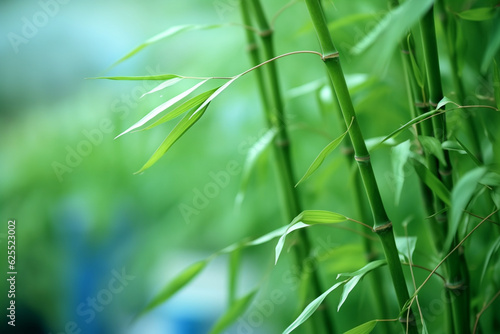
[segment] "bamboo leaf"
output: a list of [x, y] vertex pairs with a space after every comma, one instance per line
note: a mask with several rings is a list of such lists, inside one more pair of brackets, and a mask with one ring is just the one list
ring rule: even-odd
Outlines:
[[173, 85], [181, 81], [183, 79], [179, 78], [173, 78], [165, 81], [151, 90], [145, 93], [141, 96], [141, 98], [145, 96], [146, 95], [151, 94], [164, 89]]
[[425, 80], [424, 75], [425, 77], [425, 71], [422, 71], [418, 65], [415, 55], [416, 54], [412, 51], [414, 50], [414, 45], [412, 45], [413, 40], [411, 34], [408, 34], [407, 41], [407, 47], [409, 51], [409, 54], [413, 72], [416, 80], [419, 87], [423, 88], [425, 84], [424, 85]]
[[[482, 62], [481, 67], [481, 71], [483, 74], [487, 72], [487, 70], [490, 65], [492, 60], [494, 61], [494, 58], [500, 48], [500, 19], [498, 19], [500, 16], [500, 12], [497, 12], [497, 18], [493, 22], [493, 26], [491, 30], [491, 38], [487, 45]], [[497, 103], [500, 104], [499, 99], [497, 99]], [[496, 80], [497, 84], [500, 80]], [[496, 108], [500, 109], [500, 105]], [[500, 87], [496, 87], [499, 88], [500, 90]]]
[[348, 277], [363, 276], [370, 272], [371, 271], [380, 267], [386, 264], [386, 260], [377, 260], [369, 263], [364, 266], [360, 269], [354, 272], [350, 273], [341, 273], [337, 275], [337, 280], [341, 277]]
[[205, 111], [208, 105], [206, 107], [193, 118], [192, 118], [194, 110], [186, 114], [186, 116], [178, 123], [145, 164], [136, 174], [144, 172], [145, 170], [149, 168], [160, 159], [181, 136], [193, 125], [199, 120]]
[[412, 258], [416, 247], [417, 237], [396, 237], [395, 239], [397, 248], [401, 259], [409, 262]]
[[494, 91], [494, 95], [496, 103], [497, 109], [499, 109], [500, 111], [500, 69], [495, 59], [494, 62], [494, 73], [493, 78], [494, 84], [493, 82]]
[[291, 226], [289, 226], [285, 233], [281, 236], [276, 246], [275, 251], [275, 264], [276, 264], [278, 260], [284, 246], [286, 237], [288, 234], [296, 230], [306, 227], [310, 226], [310, 225], [300, 222], [298, 222]]
[[459, 106], [460, 105], [448, 98], [449, 97], [444, 96], [438, 103], [436, 109], [443, 109], [441, 108], [450, 103], [451, 103], [457, 106]]
[[255, 165], [258, 160], [273, 141], [276, 136], [277, 132], [277, 128], [272, 128], [267, 131], [249, 150], [244, 164], [241, 181], [241, 185], [235, 201], [237, 206], [240, 206], [243, 201], [245, 194], [250, 178], [251, 172], [254, 168]]
[[362, 268], [355, 272], [351, 273], [344, 273], [337, 275], [337, 279], [341, 277], [352, 277], [348, 281], [344, 286], [340, 301], [338, 306], [337, 311], [339, 311], [342, 305], [343, 305], [350, 293], [356, 286], [359, 282], [365, 275], [373, 270], [382, 266], [386, 264], [386, 260], [376, 260], [378, 261], [373, 261], [369, 263]]
[[468, 156], [477, 166], [481, 166], [483, 165], [469, 149], [461, 142], [460, 142], [457, 137], [456, 140], [459, 146]]
[[90, 78], [88, 79], [104, 79], [109, 80], [130, 81], [144, 81], [167, 80], [176, 79], [174, 78], [184, 79], [184, 77], [178, 75], [170, 74], [164, 74], [160, 75], [138, 76], [106, 76]]
[[444, 111], [437, 109], [425, 113], [416, 117], [395, 130], [383, 139], [377, 146], [383, 143], [389, 139], [394, 137], [403, 131], [407, 129], [413, 125], [421, 121], [427, 120], [429, 118]]
[[223, 85], [218, 88], [208, 97], [206, 101], [201, 104], [191, 117], [193, 117], [204, 108], [214, 99], [221, 93], [230, 85], [242, 75], [243, 74], [241, 74], [234, 77]]
[[347, 279], [346, 281], [339, 282], [334, 285], [310, 303], [306, 307], [296, 320], [286, 329], [284, 330], [283, 334], [287, 334], [291, 332], [303, 323], [314, 313], [323, 302], [326, 297], [334, 290], [343, 284], [347, 283]]
[[484, 166], [479, 168], [476, 168], [463, 175], [458, 181], [452, 191], [451, 198], [451, 203], [449, 227], [447, 237], [443, 249], [448, 250], [451, 246], [453, 240], [457, 232], [462, 215], [472, 197], [476, 190], [477, 185], [483, 176], [486, 174], [487, 170]]
[[112, 68], [124, 61], [130, 58], [146, 47], [169, 37], [173, 36], [182, 32], [195, 30], [206, 29], [211, 29], [222, 25], [180, 25], [178, 26], [171, 27], [166, 30], [150, 38], [143, 43], [138, 46], [121, 58], [109, 67]]
[[216, 334], [220, 333], [235, 321], [238, 317], [242, 315], [251, 303], [257, 291], [256, 290], [249, 293], [243, 297], [234, 302], [234, 303], [220, 319], [218, 320], [209, 333], [212, 334]]
[[355, 276], [347, 282], [344, 286], [341, 297], [340, 301], [337, 308], [337, 312], [340, 311], [341, 306], [343, 305], [350, 293], [361, 279], [363, 277], [361, 276]]
[[240, 266], [241, 260], [241, 248], [239, 248], [229, 254], [229, 278], [228, 291], [229, 305], [232, 305], [236, 301], [236, 297], [238, 278], [238, 274]]
[[295, 186], [296, 187], [302, 182], [311, 176], [321, 165], [324, 161], [327, 156], [334, 150], [335, 150], [342, 141], [349, 131], [350, 125], [349, 128], [341, 135], [328, 144], [319, 154], [312, 163], [308, 169], [305, 174], [298, 182]]
[[499, 236], [495, 242], [494, 242], [487, 255], [485, 260], [482, 272], [480, 278], [480, 283], [482, 283], [484, 278], [485, 277], [488, 266], [489, 266], [494, 254], [500, 249], [500, 238]]
[[182, 272], [164, 287], [143, 310], [140, 314], [141, 315], [148, 312], [167, 301], [171, 297], [182, 288], [186, 285], [200, 273], [210, 261], [206, 260], [202, 260], [190, 266]]
[[293, 220], [288, 226], [284, 233], [280, 238], [276, 247], [276, 254], [275, 263], [277, 263], [285, 242], [286, 236], [293, 231], [302, 228], [317, 224], [330, 224], [339, 223], [347, 220], [348, 218], [340, 214], [328, 211], [320, 210], [307, 210], [302, 212], [296, 217]]
[[346, 332], [343, 333], [346, 334], [367, 334], [371, 333], [373, 329], [374, 329], [378, 322], [377, 320], [371, 320], [350, 330]]
[[216, 253], [219, 254], [225, 254], [233, 252], [241, 248], [255, 246], [263, 244], [268, 242], [274, 239], [282, 236], [286, 231], [289, 226], [283, 226], [253, 240], [249, 241], [242, 242], [238, 242], [227, 247]]
[[458, 143], [457, 141], [453, 141], [447, 140], [449, 141], [444, 141], [441, 145], [443, 149], [451, 151], [455, 151], [461, 154], [467, 154], [463, 149]]
[[353, 47], [352, 53], [356, 54], [360, 54], [372, 48], [371, 52], [368, 54], [372, 60], [381, 60], [385, 61], [389, 59], [394, 50], [405, 34], [422, 17], [433, 4], [434, 0], [408, 0], [389, 12], [369, 34]]
[[160, 113], [171, 106], [178, 102], [184, 98], [203, 84], [209, 80], [204, 80], [189, 89], [178, 95], [170, 99], [154, 109], [145, 116], [140, 120], [119, 135], [115, 137], [115, 139], [142, 126], [158, 115]]
[[217, 88], [210, 90], [200, 94], [190, 99], [171, 111], [167, 113], [150, 125], [143, 129], [148, 130], [159, 125], [177, 117], [192, 108], [198, 108]]
[[434, 175], [432, 173], [426, 166], [414, 159], [412, 159], [413, 165], [419, 177], [442, 201], [448, 205], [452, 204], [451, 203], [450, 198], [450, 192], [442, 182]]
[[442, 147], [440, 142], [437, 138], [428, 136], [418, 136], [418, 139], [421, 144], [426, 152], [433, 155], [445, 166], [447, 165]]
[[399, 204], [400, 199], [405, 179], [404, 167], [408, 160], [411, 152], [410, 150], [411, 144], [410, 139], [406, 141], [401, 143], [391, 149], [392, 157], [393, 157], [392, 162], [393, 171], [394, 175], [395, 189], [394, 193], [395, 197], [395, 203]]
[[468, 10], [458, 13], [457, 14], [460, 18], [471, 21], [480, 21], [489, 20], [493, 18], [495, 14], [495, 9], [492, 7], [483, 7], [481, 8], [477, 8]]

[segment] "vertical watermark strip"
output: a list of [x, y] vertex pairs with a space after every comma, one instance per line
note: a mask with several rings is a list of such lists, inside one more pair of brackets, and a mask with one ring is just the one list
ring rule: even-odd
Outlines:
[[7, 245], [7, 260], [8, 264], [7, 277], [8, 275], [7, 281], [9, 282], [8, 287], [8, 291], [7, 295], [9, 302], [7, 310], [8, 325], [15, 327], [16, 313], [15, 297], [16, 289], [16, 277], [17, 273], [16, 268], [16, 253], [15, 249], [16, 235], [15, 237], [16, 219], [10, 219], [7, 226], [8, 230]]

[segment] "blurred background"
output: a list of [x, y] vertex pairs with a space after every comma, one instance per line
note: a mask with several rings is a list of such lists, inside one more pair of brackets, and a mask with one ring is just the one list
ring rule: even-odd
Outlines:
[[[238, 4], [236, 0], [142, 1], [1, 0], [0, 5], [0, 25], [3, 37], [0, 41], [0, 206], [1, 210], [0, 249], [6, 249], [7, 220], [16, 219], [16, 329], [18, 333], [175, 333], [206, 333], [227, 307], [227, 258], [222, 256], [213, 261], [189, 286], [160, 307], [133, 322], [133, 318], [169, 280], [191, 264], [243, 238], [257, 237], [284, 224], [273, 163], [267, 151], [252, 173], [244, 201], [239, 206], [234, 203], [240, 187], [242, 167], [249, 149], [266, 130], [255, 83], [251, 74], [238, 81], [216, 99], [200, 121], [182, 137], [158, 163], [141, 175], [134, 175], [166, 136], [176, 121], [148, 131], [112, 139], [166, 99], [180, 93], [192, 84], [184, 82], [158, 94], [139, 97], [160, 82], [88, 80], [100, 75], [145, 75], [171, 73], [192, 76], [232, 76], [250, 68]], [[321, 114], [318, 102], [331, 103], [321, 62], [315, 55], [299, 55], [278, 61], [291, 131], [296, 178], [303, 174], [318, 152], [341, 132], [337, 120]], [[247, 313], [227, 333], [278, 333], [290, 323], [296, 311], [295, 286], [281, 282], [283, 274], [291, 263], [288, 255], [273, 269], [273, 244], [268, 244], [243, 253], [238, 291], [241, 295], [260, 285], [256, 306], [277, 289], [283, 295], [275, 309]], [[350, 58], [343, 60], [363, 128], [369, 138], [386, 134], [408, 119], [399, 61], [384, 72], [373, 74], [370, 60], [354, 64]], [[305, 208], [332, 210], [357, 218], [346, 176], [351, 175], [339, 151], [300, 189]], [[387, 9], [386, 1], [338, 2], [327, 7], [332, 19], [358, 12], [358, 17], [335, 27], [340, 50], [348, 50], [372, 28]], [[298, 50], [319, 50], [303, 2], [287, 8], [275, 21], [277, 54]], [[319, 247], [333, 250], [337, 260], [327, 265], [327, 274], [359, 269], [365, 262], [358, 234], [320, 227], [315, 231]], [[109, 66], [150, 37], [179, 24], [222, 24], [218, 28], [182, 33], [152, 46], [108, 71]], [[186, 214], [182, 205], [192, 207], [217, 174], [228, 170], [230, 164], [238, 170], [197, 209]], [[288, 1], [264, 2], [268, 18], [272, 18]], [[347, 302], [341, 313], [372, 312], [368, 307]], [[382, 172], [380, 176], [388, 206], [395, 206], [388, 181]], [[0, 297], [3, 311], [7, 305], [7, 283], [2, 279]], [[390, 163], [375, 157], [375, 169], [383, 171]], [[411, 206], [411, 194], [403, 197], [398, 206]], [[2, 320], [1, 333], [16, 332]], [[354, 293], [362, 297], [365, 291], [362, 287]]]

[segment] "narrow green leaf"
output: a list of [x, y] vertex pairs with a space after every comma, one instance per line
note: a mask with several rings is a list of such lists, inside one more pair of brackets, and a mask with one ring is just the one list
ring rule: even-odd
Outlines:
[[193, 117], [204, 108], [214, 99], [221, 93], [230, 85], [242, 75], [243, 74], [241, 74], [234, 77], [230, 80], [221, 86], [217, 89], [208, 97], [206, 101], [201, 104], [191, 117]]
[[367, 264], [362, 268], [352, 273], [342, 273], [337, 276], [337, 280], [341, 277], [352, 277], [344, 286], [342, 294], [341, 299], [338, 306], [337, 311], [339, 311], [341, 307], [346, 300], [349, 294], [364, 276], [371, 271], [384, 265], [387, 263], [386, 260], [377, 260], [371, 262]]
[[495, 242], [494, 242], [487, 255], [485, 260], [482, 272], [480, 278], [480, 283], [482, 283], [484, 278], [486, 274], [487, 269], [489, 266], [494, 254], [500, 249], [500, 238], [499, 236]]
[[460, 105], [448, 98], [449, 97], [444, 96], [438, 103], [436, 109], [443, 109], [441, 108], [450, 103], [451, 103], [457, 106], [459, 106]]
[[437, 138], [428, 136], [418, 136], [418, 140], [422, 145], [426, 153], [434, 155], [445, 167], [447, 165], [442, 147], [440, 142]]
[[250, 241], [238, 242], [231, 245], [223, 249], [215, 254], [225, 254], [233, 252], [241, 248], [248, 247], [257, 246], [268, 242], [276, 238], [280, 237], [285, 233], [289, 226], [283, 226], [270, 232], [262, 236]]
[[494, 74], [493, 79], [494, 95], [496, 103], [496, 107], [500, 110], [500, 69], [495, 59], [494, 62]]
[[236, 197], [235, 201], [237, 206], [240, 206], [243, 201], [251, 175], [251, 171], [254, 169], [255, 165], [258, 160], [273, 141], [276, 136], [277, 132], [277, 128], [272, 128], [267, 131], [249, 150], [244, 164], [242, 173], [240, 189]]
[[[365, 53], [367, 49], [373, 46], [373, 48], [368, 55], [374, 59], [385, 61], [389, 59], [398, 44], [406, 33], [426, 12], [433, 4], [434, 0], [408, 0], [389, 12], [378, 24], [374, 29], [363, 38], [360, 42], [355, 45], [352, 51], [355, 54]], [[384, 46], [377, 48], [374, 46]]]
[[486, 173], [488, 169], [481, 167], [472, 170], [462, 176], [453, 188], [451, 196], [451, 203], [449, 227], [447, 237], [444, 246], [444, 250], [448, 250], [451, 246], [453, 240], [457, 232], [463, 213], [476, 190], [477, 185], [481, 179]]
[[151, 90], [145, 93], [141, 96], [141, 98], [145, 96], [146, 95], [151, 94], [164, 89], [173, 85], [181, 81], [183, 79], [179, 78], [173, 78], [165, 81]]
[[404, 168], [409, 158], [411, 151], [410, 149], [411, 145], [410, 139], [406, 141], [401, 143], [391, 149], [392, 159], [392, 167], [394, 176], [393, 178], [395, 189], [394, 193], [395, 197], [395, 201], [396, 205], [399, 204], [400, 199], [405, 179], [405, 175]]
[[348, 281], [344, 286], [340, 300], [337, 308], [337, 312], [340, 311], [341, 306], [343, 305], [350, 293], [355, 287], [358, 284], [362, 277], [360, 274], [359, 276], [355, 276]]
[[414, 45], [412, 45], [412, 40], [413, 42], [412, 35], [408, 33], [407, 42], [408, 47], [407, 45], [408, 50], [410, 50], [409, 54], [413, 72], [416, 80], [419, 87], [423, 88], [425, 84], [425, 80], [424, 75], [425, 77], [425, 71], [422, 71], [418, 65], [415, 55], [415, 53], [411, 50], [414, 50]]
[[443, 149], [451, 151], [455, 151], [461, 154], [467, 154], [460, 145], [456, 141], [452, 141], [448, 140], [449, 141], [444, 141], [441, 145]]
[[171, 297], [182, 288], [198, 275], [205, 267], [208, 263], [208, 260], [202, 260], [190, 266], [182, 272], [175, 278], [164, 287], [143, 310], [140, 314], [141, 315], [148, 312], [167, 301]]
[[416, 247], [417, 237], [396, 237], [395, 239], [397, 248], [400, 256], [401, 260], [405, 260], [408, 262], [412, 259], [415, 248]]
[[432, 173], [426, 166], [414, 159], [412, 159], [413, 165], [419, 177], [442, 201], [448, 205], [452, 204], [451, 203], [450, 198], [450, 192], [442, 182], [434, 175]]
[[460, 142], [457, 137], [456, 140], [460, 147], [477, 166], [481, 166], [483, 165], [469, 149], [461, 142]]
[[150, 45], [177, 34], [182, 32], [194, 30], [205, 29], [209, 29], [221, 26], [219, 25], [181, 25], [177, 26], [171, 27], [164, 31], [150, 38], [143, 43], [138, 46], [121, 58], [109, 67], [111, 68], [128, 59], [143, 49]]
[[144, 81], [167, 80], [176, 79], [174, 78], [184, 79], [184, 77], [178, 75], [170, 74], [164, 74], [160, 75], [138, 76], [106, 76], [90, 78], [88, 79], [103, 79], [110, 80], [131, 81]]
[[407, 129], [416, 123], [427, 119], [435, 115], [444, 112], [441, 110], [436, 109], [425, 113], [421, 115], [420, 115], [406, 123], [385, 137], [377, 146], [383, 143], [389, 139], [394, 137], [403, 131]]
[[[493, 26], [491, 30], [491, 38], [487, 44], [486, 51], [485, 51], [481, 66], [481, 73], [485, 74], [492, 61], [500, 48], [500, 12], [497, 12], [497, 17], [493, 22]], [[497, 103], [500, 104], [499, 99], [497, 99]], [[496, 82], [500, 82], [497, 79]], [[500, 109], [500, 106], [496, 107]], [[497, 86], [498, 90], [500, 87]]]
[[238, 317], [242, 315], [251, 303], [257, 291], [256, 290], [249, 293], [243, 297], [234, 302], [233, 304], [222, 317], [218, 320], [209, 333], [212, 334], [216, 334], [220, 333], [235, 321]]
[[209, 80], [204, 80], [189, 89], [178, 95], [170, 99], [154, 109], [145, 116], [140, 120], [119, 135], [115, 137], [115, 139], [142, 126], [158, 115], [160, 113], [171, 106], [178, 102], [184, 98], [203, 84]]
[[337, 138], [335, 139], [326, 146], [319, 154], [312, 163], [308, 169], [305, 174], [298, 182], [295, 186], [296, 187], [302, 182], [304, 181], [312, 175], [321, 165], [327, 156], [334, 150], [335, 150], [342, 141], [347, 134], [349, 130], [350, 126], [346, 132], [345, 132]]
[[159, 125], [177, 117], [192, 108], [198, 108], [217, 88], [204, 92], [190, 99], [171, 111], [167, 113], [150, 125], [144, 128], [144, 130], [148, 130]]
[[181, 136], [193, 125], [199, 120], [205, 111], [208, 106], [207, 104], [202, 111], [197, 114], [192, 118], [194, 111], [194, 109], [188, 113], [186, 115], [174, 128], [153, 154], [150, 158], [145, 164], [136, 174], [144, 172], [145, 170], [149, 168], [160, 159]]
[[302, 228], [317, 224], [331, 224], [343, 222], [349, 219], [343, 215], [336, 213], [328, 211], [320, 210], [307, 210], [302, 212], [296, 217], [293, 220], [288, 226], [285, 232], [280, 238], [276, 247], [276, 255], [275, 264], [278, 260], [284, 245], [286, 236], [293, 231]]
[[323, 302], [326, 297], [334, 290], [343, 284], [344, 284], [348, 281], [347, 280], [339, 282], [334, 285], [314, 300], [309, 304], [307, 306], [299, 316], [288, 328], [284, 330], [283, 334], [287, 334], [291, 332], [303, 323], [314, 313]]
[[276, 264], [278, 260], [284, 246], [286, 237], [288, 234], [296, 230], [306, 227], [310, 226], [310, 225], [300, 222], [298, 222], [293, 225], [289, 226], [285, 233], [281, 236], [276, 246], [275, 251], [275, 264]]
[[363, 276], [367, 274], [367, 273], [384, 265], [387, 263], [386, 260], [376, 260], [367, 264], [360, 269], [354, 272], [350, 273], [341, 273], [337, 275], [337, 280], [341, 277], [348, 277]]
[[495, 14], [495, 9], [492, 7], [481, 7], [483, 8], [478, 8], [467, 10], [456, 14], [460, 17], [460, 18], [471, 21], [481, 21], [488, 20], [493, 18]]
[[237, 289], [238, 277], [239, 270], [241, 262], [241, 248], [239, 248], [229, 254], [229, 276], [228, 293], [229, 305], [232, 305], [236, 300]]
[[377, 320], [371, 320], [348, 331], [343, 333], [344, 334], [367, 334], [371, 333], [373, 329], [374, 329], [378, 322]]

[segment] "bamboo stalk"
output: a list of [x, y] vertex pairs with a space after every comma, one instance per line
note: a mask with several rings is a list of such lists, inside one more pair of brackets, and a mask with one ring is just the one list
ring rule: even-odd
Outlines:
[[[299, 195], [296, 189], [292, 162], [290, 154], [290, 143], [284, 114], [284, 110], [278, 76], [277, 68], [274, 62], [268, 63], [269, 94], [262, 75], [258, 79], [259, 90], [266, 110], [266, 119], [269, 126], [277, 128], [278, 132], [273, 148], [282, 190], [285, 200], [287, 222], [292, 221], [301, 211]], [[261, 40], [264, 47], [264, 54], [266, 59], [271, 59], [275, 56], [272, 31], [259, 0], [252, 0], [251, 2], [260, 31]], [[328, 304], [324, 303], [322, 309], [313, 319], [313, 324], [316, 333], [323, 328], [328, 333], [335, 333], [334, 325], [328, 310]], [[306, 231], [301, 229], [298, 234], [299, 243], [295, 246], [296, 260], [301, 268], [304, 261], [310, 253], [311, 247]], [[257, 44], [252, 32], [247, 29], [247, 38], [249, 43], [252, 61], [255, 65], [260, 63], [257, 49], [253, 47]], [[323, 292], [317, 271], [312, 271], [311, 276], [314, 298]], [[248, 0], [241, 0], [241, 6], [243, 19], [246, 26], [252, 26], [249, 11]]]
[[[447, 259], [445, 266], [447, 270], [448, 281], [446, 285], [451, 301], [453, 316], [454, 332], [459, 334], [470, 332], [469, 282], [467, 280], [468, 275], [464, 275], [464, 270], [467, 270], [467, 265], [465, 261], [465, 257], [460, 257], [459, 253], [455, 253]], [[429, 89], [429, 103], [433, 105], [442, 99], [443, 95], [436, 38], [433, 7], [431, 7], [421, 20], [420, 24], [420, 28], [422, 39], [423, 53], [426, 66], [427, 82]], [[450, 190], [452, 187], [451, 164], [448, 151], [444, 149], [444, 153], [446, 165], [439, 163], [439, 172], [438, 176]], [[446, 117], [444, 113], [433, 119], [436, 136], [442, 143], [447, 139], [446, 122]], [[443, 225], [447, 227], [447, 217], [445, 212], [437, 217]], [[445, 205], [436, 199], [436, 210], [440, 210]], [[453, 242], [452, 247], [457, 244]]]
[[[323, 52], [323, 59], [333, 84], [343, 115], [346, 125], [352, 122], [349, 133], [355, 152], [355, 156], [370, 204], [374, 220], [373, 229], [378, 235], [382, 243], [400, 308], [403, 309], [409, 298], [407, 287], [395, 242], [392, 224], [388, 217], [383, 204], [363, 136], [357, 121], [356, 115], [339, 60], [339, 54], [336, 49], [331, 38], [323, 11], [319, 0], [305, 0]], [[402, 326], [411, 333], [418, 333], [414, 318], [409, 308], [409, 323]]]

